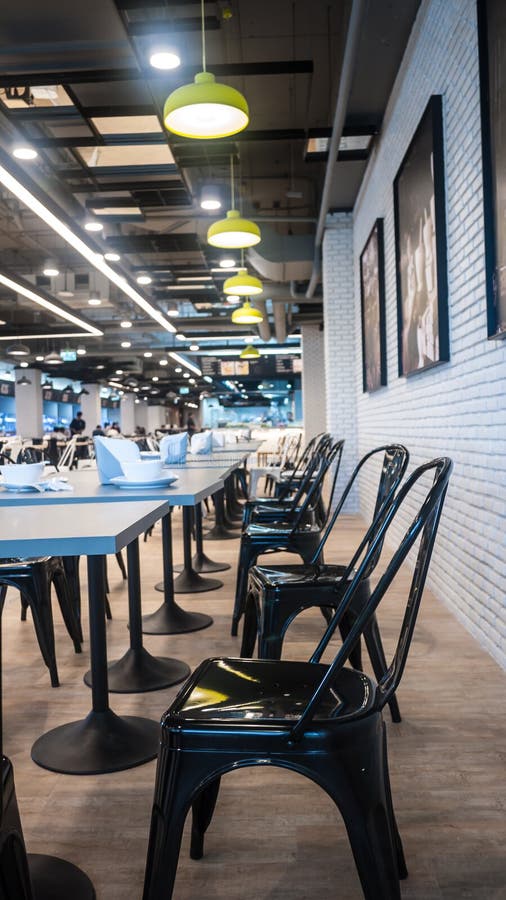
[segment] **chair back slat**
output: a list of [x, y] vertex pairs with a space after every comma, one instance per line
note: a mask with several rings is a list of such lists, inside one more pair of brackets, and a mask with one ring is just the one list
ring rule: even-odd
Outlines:
[[368, 548], [353, 577], [351, 563], [343, 576], [343, 581], [350, 577], [350, 583], [336, 609], [332, 619], [311, 658], [310, 662], [319, 662], [353, 598], [378, 547], [383, 545], [387, 533], [404, 501], [424, 474], [433, 470], [434, 476], [432, 485], [369, 599], [362, 607], [338, 652], [291, 732], [292, 740], [299, 740], [312, 720], [322, 699], [345, 664], [358, 639], [375, 612], [382, 599], [417, 539], [421, 535], [413, 577], [409, 592], [397, 647], [392, 663], [379, 683], [377, 698], [378, 708], [382, 708], [398, 687], [405, 665], [428, 570], [453, 463], [445, 456], [418, 467], [385, 506], [368, 530], [361, 544], [361, 549]]

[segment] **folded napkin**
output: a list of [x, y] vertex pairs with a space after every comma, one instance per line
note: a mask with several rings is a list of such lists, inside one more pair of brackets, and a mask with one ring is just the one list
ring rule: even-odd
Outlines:
[[212, 447], [212, 432], [203, 432], [194, 434], [191, 440], [191, 450], [192, 454], [198, 454], [202, 455], [211, 453]]
[[162, 438], [159, 445], [160, 449], [160, 457], [165, 465], [176, 464], [185, 464], [188, 447], [188, 435], [185, 431], [184, 433], [172, 435], [167, 435]]
[[212, 448], [220, 449], [225, 447], [226, 439], [224, 433], [217, 431], [212, 431]]
[[73, 485], [56, 477], [39, 483], [38, 487], [43, 489], [45, 491], [55, 491], [53, 492], [63, 491], [72, 492], [74, 489]]
[[122, 462], [135, 462], [141, 460], [140, 451], [136, 442], [129, 440], [115, 440], [100, 436], [94, 436], [94, 442], [97, 467], [100, 483], [105, 484], [110, 483], [112, 478], [123, 475]]

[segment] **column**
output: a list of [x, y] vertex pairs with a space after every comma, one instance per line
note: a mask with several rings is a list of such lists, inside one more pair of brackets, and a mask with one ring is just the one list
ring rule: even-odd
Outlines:
[[92, 383], [88, 384], [83, 384], [83, 389], [88, 392], [80, 395], [80, 406], [86, 425], [85, 434], [90, 436], [97, 425], [101, 424], [101, 409], [100, 388], [99, 384]]
[[16, 433], [24, 438], [41, 438], [43, 434], [43, 407], [41, 381], [41, 372], [37, 369], [30, 369], [16, 368], [15, 373], [15, 397], [16, 419]]
[[[356, 381], [357, 345], [358, 336], [355, 327], [353, 243], [353, 215], [346, 213], [339, 213], [328, 217], [323, 243], [323, 273], [324, 341], [324, 350], [326, 381], [326, 428], [334, 436], [345, 440], [339, 483], [344, 485], [357, 463], [358, 442], [357, 435], [357, 385]], [[350, 496], [344, 510], [350, 512], [358, 511], [358, 491], [354, 490]]]
[[121, 399], [120, 410], [120, 425], [122, 434], [131, 435], [135, 433], [135, 396], [132, 392], [124, 395]]
[[326, 386], [323, 330], [319, 324], [308, 324], [302, 326], [302, 398], [304, 437], [306, 442], [316, 435], [326, 430]]

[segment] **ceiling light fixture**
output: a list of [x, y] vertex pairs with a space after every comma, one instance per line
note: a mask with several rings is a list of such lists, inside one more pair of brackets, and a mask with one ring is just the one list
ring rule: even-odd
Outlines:
[[63, 364], [63, 360], [61, 358], [59, 354], [54, 351], [52, 351], [44, 357], [44, 363], [48, 365], [54, 366]]
[[6, 355], [21, 357], [30, 355], [30, 348], [24, 344], [18, 343], [10, 346], [6, 348]]
[[225, 297], [227, 303], [236, 305], [240, 303], [241, 299], [239, 295], [234, 294], [230, 294]]
[[231, 321], [235, 324], [259, 324], [264, 320], [261, 311], [251, 306], [248, 300], [246, 300], [243, 305], [232, 312]]
[[113, 252], [107, 252], [104, 254], [104, 258], [106, 261], [113, 262], [119, 262], [121, 258], [120, 254]]
[[19, 386], [27, 386], [32, 384], [32, 382], [24, 375], [22, 375], [21, 378], [16, 381], [16, 385]]
[[163, 367], [168, 365], [168, 360], [164, 358], [163, 358], [159, 360], [159, 365]]
[[35, 356], [35, 361], [40, 362], [42, 362], [44, 360], [44, 356], [42, 355], [39, 355]]
[[147, 351], [142, 355], [146, 358], [151, 358], [153, 355], [154, 354], [150, 351]]
[[213, 185], [206, 185], [202, 187], [200, 195], [200, 207], [206, 211], [215, 211], [222, 208], [222, 203], [218, 188]]
[[32, 161], [38, 157], [38, 152], [34, 148], [27, 146], [16, 146], [12, 151], [12, 155], [17, 159], [25, 161]]
[[25, 361], [21, 362], [20, 361], [19, 366], [22, 368], [27, 368], [29, 367], [29, 363]]
[[121, 343], [121, 347], [125, 349], [127, 349], [131, 347], [132, 346], [130, 341], [122, 341]]
[[138, 284], [144, 286], [144, 285], [148, 285], [152, 283], [152, 279], [149, 275], [145, 274], [141, 274], [136, 279]]
[[180, 333], [176, 333], [175, 337], [176, 337], [177, 340], [182, 341], [186, 341], [186, 337], [184, 334]]
[[[172, 308], [167, 310], [167, 316], [172, 317], [178, 317], [179, 315], [179, 309], [177, 308]], [[171, 331], [175, 331], [174, 327], [172, 327]]]
[[240, 353], [240, 359], [253, 360], [260, 358], [260, 353], [257, 348], [250, 344]]
[[82, 356], [86, 355], [86, 347], [83, 345], [79, 345], [76, 351], [78, 356]]
[[43, 270], [43, 275], [47, 277], [57, 277], [59, 274], [59, 270], [56, 265], [51, 263], [47, 264]]
[[223, 289], [224, 293], [228, 295], [249, 296], [257, 295], [263, 292], [263, 285], [261, 281], [254, 276], [248, 274], [246, 268], [240, 268], [238, 274], [229, 278], [224, 282]]
[[224, 219], [219, 220], [210, 226], [207, 233], [207, 241], [212, 246], [224, 249], [234, 249], [247, 248], [258, 244], [261, 240], [261, 234], [259, 226], [253, 221], [243, 218], [238, 210], [234, 208], [235, 199], [233, 157], [231, 154], [230, 161], [231, 193], [231, 206]]
[[95, 220], [92, 220], [85, 222], [84, 227], [86, 231], [93, 233], [97, 233], [103, 230], [103, 223]]
[[247, 102], [241, 93], [232, 87], [216, 82], [213, 74], [206, 71], [206, 52], [204, 0], [201, 0], [202, 70], [195, 75], [194, 83], [181, 86], [171, 93], [165, 102], [163, 114], [164, 124], [168, 131], [181, 136], [198, 139], [213, 139], [226, 137], [242, 131], [249, 123], [249, 111]]
[[120, 323], [120, 327], [126, 329], [128, 329], [132, 327], [132, 322], [128, 320], [122, 320]]
[[149, 316], [166, 330], [173, 333], [175, 329], [172, 323], [168, 322], [162, 313], [151, 304], [122, 276], [109, 266], [102, 255], [98, 253], [90, 247], [79, 237], [60, 219], [49, 210], [45, 205], [5, 168], [0, 164], [0, 183], [12, 193], [36, 215], [58, 234], [65, 241], [125, 294], [138, 306], [144, 310]]
[[191, 343], [193, 344], [190, 344], [189, 349], [190, 351], [197, 352], [199, 349], [199, 345], [195, 343]]
[[169, 352], [169, 356], [173, 359], [179, 364], [185, 367], [195, 373], [196, 375], [201, 376], [202, 372], [200, 368], [192, 363], [182, 356], [175, 352]]
[[233, 258], [225, 257], [219, 261], [219, 267], [223, 269], [227, 269], [234, 268], [236, 264], [235, 260]]
[[22, 295], [36, 304], [49, 310], [57, 316], [73, 323], [91, 335], [96, 336], [102, 336], [103, 332], [97, 328], [89, 324], [82, 319], [74, 315], [64, 308], [59, 306], [54, 303], [41, 293], [36, 293], [30, 284], [17, 276], [15, 280], [9, 277], [5, 273], [0, 273], [0, 283], [4, 285], [14, 292]]
[[151, 66], [159, 70], [172, 70], [179, 67], [181, 62], [180, 56], [173, 50], [167, 49], [156, 49], [151, 54], [149, 60]]
[[182, 369], [179, 365], [178, 367], [176, 367], [174, 371], [175, 371], [176, 374], [181, 374], [183, 370]]

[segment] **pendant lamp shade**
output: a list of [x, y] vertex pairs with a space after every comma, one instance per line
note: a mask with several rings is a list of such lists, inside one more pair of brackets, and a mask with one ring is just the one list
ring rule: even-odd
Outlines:
[[259, 310], [251, 306], [248, 300], [246, 300], [243, 305], [232, 312], [231, 321], [235, 324], [241, 325], [245, 324], [260, 324], [263, 320], [263, 315]]
[[259, 294], [263, 292], [263, 286], [261, 281], [254, 276], [248, 274], [246, 268], [241, 268], [237, 275], [231, 277], [226, 280], [223, 285], [223, 290], [225, 294], [244, 296], [251, 296]]
[[214, 223], [208, 228], [207, 239], [208, 243], [212, 246], [224, 249], [232, 249], [247, 248], [255, 245], [259, 243], [261, 239], [261, 234], [259, 226], [254, 222], [250, 220], [242, 218], [238, 210], [232, 209], [227, 212], [227, 217]]
[[165, 102], [163, 116], [165, 127], [171, 132], [180, 136], [197, 139], [215, 139], [227, 137], [242, 131], [249, 123], [249, 107], [243, 95], [233, 87], [217, 82], [212, 73], [205, 71], [196, 74], [193, 83], [181, 86], [172, 92]]
[[240, 359], [253, 360], [260, 358], [260, 353], [257, 348], [252, 345], [247, 345], [240, 355]]

